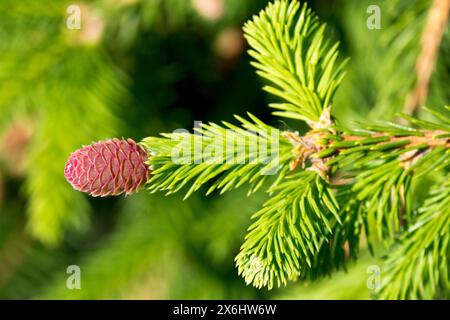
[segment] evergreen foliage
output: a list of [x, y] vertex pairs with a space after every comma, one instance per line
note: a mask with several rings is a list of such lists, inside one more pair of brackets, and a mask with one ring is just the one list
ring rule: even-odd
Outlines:
[[[26, 170], [14, 178], [2, 162], [7, 158], [0, 138], [0, 297], [11, 298], [198, 298], [303, 298], [304, 291], [297, 283], [278, 290], [290, 281], [319, 282], [310, 286], [323, 295], [330, 283], [349, 290], [350, 283], [335, 271], [345, 270], [355, 277], [355, 297], [368, 297], [365, 277], [361, 275], [369, 260], [381, 267], [381, 285], [372, 296], [381, 299], [428, 299], [449, 297], [450, 177], [450, 108], [448, 104], [449, 31], [444, 31], [424, 106], [405, 113], [405, 105], [421, 75], [415, 69], [433, 0], [350, 1], [331, 7], [333, 19], [326, 26], [320, 20], [322, 6], [295, 0], [254, 1], [228, 0], [224, 11], [214, 19], [201, 12], [191, 0], [119, 1], [117, 5], [105, 0], [83, 3], [83, 13], [95, 20], [93, 34], [70, 32], [64, 28], [67, 2], [57, 0], [49, 2], [4, 0], [0, 4], [0, 132], [6, 131], [11, 123], [29, 120], [32, 137], [25, 150]], [[90, 200], [70, 188], [64, 180], [64, 161], [78, 147], [117, 136], [148, 136], [140, 144], [149, 154], [150, 175], [144, 192], [124, 199]], [[265, 6], [244, 24], [243, 34], [248, 43], [250, 63], [269, 96], [269, 107], [275, 110], [271, 119], [261, 107], [261, 94], [254, 89], [260, 82], [251, 76], [239, 57], [226, 60], [215, 55], [212, 41], [218, 41], [222, 31], [235, 27]], [[69, 291], [65, 286], [67, 265], [78, 263], [83, 271], [83, 291]], [[382, 9], [382, 30], [367, 30], [365, 9], [373, 2]], [[212, 120], [196, 127], [192, 133], [185, 130], [170, 131], [202, 116]], [[235, 123], [227, 121], [236, 110], [247, 113], [247, 117], [235, 116]], [[208, 102], [214, 107], [203, 112], [197, 106]], [[1, 194], [4, 174], [8, 193]], [[185, 201], [174, 194], [183, 191]], [[195, 193], [201, 189], [208, 197]]]
[[[225, 122], [223, 128], [215, 124], [203, 124], [194, 134], [184, 133], [165, 134], [163, 139], [151, 137], [144, 139], [143, 143], [150, 151], [149, 165], [154, 169], [148, 183], [150, 192], [165, 191], [170, 194], [178, 191], [189, 183], [193, 184], [186, 194], [186, 198], [192, 193], [211, 180], [220, 176], [208, 189], [207, 194], [219, 188], [222, 193], [247, 183], [251, 186], [249, 193], [257, 191], [269, 176], [267, 172], [278, 170], [281, 176], [286, 173], [291, 155], [291, 149], [289, 141], [280, 137], [277, 129], [265, 124], [250, 114], [249, 115], [253, 122], [237, 117], [242, 124], [241, 128]], [[261, 146], [277, 148], [277, 150], [267, 150], [261, 154]], [[174, 152], [180, 156], [176, 164], [172, 162]], [[204, 154], [205, 149], [211, 151]]]
[[305, 4], [301, 6], [297, 1], [287, 2], [283, 1], [269, 4], [267, 8], [244, 26], [244, 31], [249, 44], [252, 49], [248, 52], [256, 61], [251, 63], [257, 70], [258, 75], [268, 80], [270, 84], [263, 89], [282, 99], [282, 103], [274, 103], [269, 106], [282, 111], [274, 112], [275, 115], [301, 120], [318, 121], [324, 109], [329, 106], [335, 91], [343, 77], [343, 63], [337, 63], [338, 51], [338, 43], [332, 43], [324, 37], [325, 25], [319, 23], [317, 16]]
[[450, 198], [450, 179], [448, 175], [443, 177], [442, 181], [431, 189], [428, 199], [424, 202], [423, 206], [417, 210], [417, 218], [407, 231], [400, 238], [389, 253], [383, 281], [383, 287], [380, 297], [386, 299], [433, 299], [437, 292], [448, 299], [449, 277], [448, 265], [449, 261], [448, 253], [450, 249], [449, 244]]
[[[270, 105], [283, 111], [274, 114], [304, 121], [312, 128], [302, 139], [296, 132], [284, 132], [284, 136], [293, 144], [290, 171], [294, 171], [299, 161], [308, 171], [287, 174], [283, 169], [268, 191], [275, 194], [253, 218], [257, 220], [251, 227], [236, 261], [239, 272], [247, 282], [259, 288], [286, 285], [287, 281], [296, 279], [304, 274], [321, 274], [317, 267], [324, 264], [320, 251], [325, 249], [326, 264], [336, 264], [337, 269], [343, 265], [342, 254], [345, 243], [352, 243], [351, 256], [355, 259], [363, 229], [370, 248], [376, 240], [388, 245], [412, 222], [414, 214], [411, 207], [410, 189], [413, 179], [431, 170], [448, 170], [449, 157], [448, 126], [442, 123], [416, 119], [405, 114], [399, 114], [418, 128], [386, 122], [363, 126], [363, 130], [351, 131], [334, 122], [329, 113], [332, 96], [343, 76], [342, 64], [334, 70], [338, 55], [337, 45], [323, 44], [324, 30], [311, 10], [295, 1], [275, 1], [245, 25], [244, 30], [251, 48], [249, 54], [257, 61], [252, 63], [259, 75], [273, 83], [263, 88], [282, 99], [282, 103]], [[175, 143], [149, 137], [144, 143], [151, 153], [150, 163], [155, 171], [148, 184], [151, 191], [166, 190], [170, 193], [178, 191], [189, 182], [194, 181], [187, 195], [198, 189], [201, 185], [223, 173], [207, 192], [224, 186], [223, 191], [242, 184], [249, 180], [260, 187], [265, 175], [249, 170], [246, 164], [234, 166], [230, 172], [222, 173], [230, 167], [223, 164], [211, 164], [207, 161], [200, 164], [183, 159], [181, 165], [174, 165], [172, 158], [174, 148], [181, 145], [173, 135], [165, 135]], [[339, 205], [331, 191], [333, 187], [328, 181], [329, 172], [334, 176], [344, 175], [348, 182], [338, 196], [345, 204], [342, 215], [338, 213]], [[225, 131], [216, 125], [211, 125], [199, 130], [198, 143], [203, 145], [213, 136], [221, 135], [220, 143], [225, 144]], [[244, 159], [248, 147], [245, 143], [242, 149], [237, 146], [230, 152]], [[429, 110], [439, 119], [448, 122], [447, 114]], [[196, 134], [188, 135], [189, 148], [195, 145]], [[260, 130], [266, 126], [255, 120], [259, 127], [246, 125], [247, 129]], [[190, 157], [200, 155], [194, 150], [185, 153]], [[350, 225], [356, 233], [351, 234], [347, 232]], [[332, 227], [339, 238], [335, 242]], [[287, 160], [282, 150], [281, 160]], [[229, 129], [236, 130], [235, 126], [227, 125]], [[316, 265], [312, 263], [317, 254]]]

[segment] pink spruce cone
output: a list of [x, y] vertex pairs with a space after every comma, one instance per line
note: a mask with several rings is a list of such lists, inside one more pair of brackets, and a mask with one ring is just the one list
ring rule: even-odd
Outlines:
[[98, 142], [75, 151], [68, 160], [65, 167], [65, 176], [67, 180], [76, 190], [87, 193], [95, 197], [117, 196], [124, 193], [128, 195], [136, 191], [147, 181], [149, 169], [146, 163], [148, 156], [146, 152], [136, 142], [131, 139], [124, 140], [112, 139], [102, 142]]

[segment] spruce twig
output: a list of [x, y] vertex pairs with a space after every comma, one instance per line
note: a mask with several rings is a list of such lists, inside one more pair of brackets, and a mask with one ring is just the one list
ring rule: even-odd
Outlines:
[[[250, 194], [259, 189], [266, 189], [269, 197], [261, 210], [254, 214], [254, 221], [236, 258], [236, 266], [246, 282], [259, 288], [286, 285], [288, 281], [307, 277], [316, 278], [346, 265], [347, 258], [356, 259], [363, 234], [372, 253], [375, 244], [380, 242], [389, 248], [395, 240], [403, 241], [405, 246], [399, 251], [391, 251], [393, 276], [401, 274], [397, 282], [401, 287], [388, 289], [387, 297], [404, 297], [416, 294], [421, 282], [415, 280], [418, 285], [408, 286], [411, 271], [401, 257], [406, 255], [423, 267], [423, 252], [428, 252], [431, 247], [442, 255], [449, 254], [439, 249], [448, 247], [449, 221], [446, 214], [439, 215], [440, 229], [427, 222], [438, 212], [448, 213], [448, 186], [443, 188], [433, 187], [432, 197], [417, 211], [413, 206], [411, 196], [414, 183], [431, 172], [447, 173], [450, 167], [450, 119], [447, 113], [430, 110], [441, 122], [437, 123], [415, 118], [407, 114], [401, 116], [412, 124], [408, 126], [388, 122], [364, 123], [361, 130], [349, 130], [333, 118], [332, 98], [344, 74], [344, 62], [338, 63], [338, 44], [325, 40], [325, 28], [311, 10], [297, 1], [275, 0], [244, 26], [244, 31], [251, 47], [249, 54], [256, 60], [252, 63], [259, 75], [269, 82], [264, 88], [280, 100], [270, 106], [276, 109], [275, 115], [303, 121], [310, 127], [303, 136], [295, 131], [281, 132], [249, 113], [250, 121], [237, 116], [240, 125], [207, 123], [190, 133], [184, 130], [144, 139], [141, 144], [148, 157], [147, 164], [152, 173], [146, 185], [150, 192], [162, 191], [171, 194], [188, 187], [186, 198], [203, 186], [208, 186], [207, 194], [217, 190], [222, 193], [248, 184]], [[101, 168], [115, 168], [108, 177], [111, 181], [127, 175], [126, 165], [114, 166], [101, 159]], [[441, 258], [433, 260], [437, 256], [435, 250], [428, 265], [434, 273], [444, 270]], [[439, 243], [434, 247], [432, 239], [415, 244], [414, 238], [427, 234], [428, 227]], [[135, 172], [128, 172], [131, 181], [139, 184], [118, 191], [135, 191], [143, 181], [131, 178]], [[276, 151], [275, 155], [259, 152], [265, 145]], [[436, 292], [438, 277], [433, 276], [431, 294]], [[107, 159], [121, 163], [116, 153]], [[337, 176], [341, 181], [338, 185], [331, 184]], [[105, 194], [118, 194], [107, 187]], [[442, 287], [448, 290], [448, 281], [443, 281]], [[203, 150], [213, 151], [205, 154]]]

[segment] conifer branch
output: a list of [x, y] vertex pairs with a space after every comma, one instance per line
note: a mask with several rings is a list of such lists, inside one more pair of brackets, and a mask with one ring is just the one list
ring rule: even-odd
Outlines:
[[[345, 267], [347, 251], [353, 259], [357, 257], [362, 234], [366, 234], [370, 250], [377, 241], [388, 245], [415, 222], [417, 230], [401, 239], [409, 256], [423, 267], [422, 251], [434, 247], [430, 270], [442, 269], [442, 257], [436, 258], [436, 250], [448, 259], [442, 248], [448, 248], [449, 224], [447, 212], [448, 188], [433, 187], [432, 196], [418, 212], [411, 204], [411, 184], [432, 171], [448, 173], [450, 161], [450, 107], [440, 112], [429, 110], [440, 122], [417, 119], [406, 114], [401, 114], [412, 126], [400, 125], [388, 122], [379, 122], [374, 125], [363, 124], [361, 130], [349, 130], [333, 119], [331, 99], [343, 76], [343, 64], [337, 65], [337, 46], [324, 41], [324, 30], [311, 10], [295, 1], [276, 0], [244, 27], [258, 74], [271, 83], [264, 88], [285, 101], [271, 106], [279, 110], [276, 115], [306, 121], [311, 129], [302, 135], [295, 131], [282, 132], [249, 114], [250, 121], [236, 116], [240, 126], [224, 122], [220, 125], [209, 123], [195, 128], [193, 133], [183, 130], [144, 139], [141, 144], [148, 160], [145, 166], [150, 173], [146, 186], [150, 192], [162, 191], [169, 195], [189, 186], [186, 198], [203, 186], [208, 186], [207, 194], [217, 190], [222, 193], [246, 184], [250, 185], [250, 194], [264, 186], [270, 197], [261, 210], [253, 216], [254, 221], [236, 258], [236, 266], [246, 282], [259, 288], [286, 285], [287, 281], [308, 276], [315, 278], [336, 268]], [[387, 293], [386, 297], [415, 295], [421, 285], [417, 280], [412, 287], [405, 284], [411, 272], [406, 263], [398, 258], [403, 254], [393, 252], [391, 269], [403, 294]], [[126, 159], [117, 159], [112, 155], [111, 161], [124, 160], [123, 165], [115, 166], [102, 163], [102, 168], [117, 169], [111, 179], [137, 174], [126, 170]], [[437, 216], [442, 229], [428, 222], [429, 216]], [[427, 241], [414, 246], [416, 235]], [[138, 185], [126, 186], [119, 191], [138, 189]], [[439, 242], [435, 247], [431, 240], [431, 236]], [[335, 185], [336, 177], [342, 178], [339, 185]], [[129, 179], [136, 182], [141, 185], [142, 179]], [[104, 149], [108, 143], [103, 141], [100, 147]], [[138, 163], [135, 167], [144, 167], [144, 163]], [[439, 280], [433, 276], [432, 285]]]
[[379, 296], [384, 299], [433, 299], [438, 292], [444, 299], [448, 294], [450, 287], [449, 272], [448, 267], [449, 263], [450, 237], [449, 229], [450, 225], [450, 176], [446, 175], [441, 184], [433, 187], [428, 198], [425, 202], [423, 207], [418, 210], [418, 216], [415, 222], [394, 246], [388, 256], [382, 279], [382, 289]]
[[[430, 169], [429, 162], [437, 163], [433, 169], [445, 168], [449, 164], [450, 128], [445, 124], [437, 124], [408, 117], [409, 121], [428, 129], [417, 129], [386, 123], [366, 127], [365, 131], [349, 131], [338, 127], [332, 123], [321, 129], [314, 129], [302, 136], [295, 132], [286, 131], [280, 135], [278, 144], [283, 146], [283, 168], [268, 191], [272, 195], [261, 211], [252, 216], [256, 220], [250, 228], [244, 244], [236, 260], [239, 272], [247, 282], [259, 287], [265, 286], [269, 288], [286, 284], [290, 280], [309, 275], [317, 278], [317, 271], [313, 270], [317, 265], [344, 266], [344, 246], [350, 240], [353, 258], [357, 256], [361, 232], [365, 231], [370, 246], [377, 241], [391, 242], [405, 223], [411, 223], [409, 192], [412, 179]], [[167, 190], [169, 194], [178, 191], [191, 180], [191, 186], [186, 197], [210, 180], [214, 181], [208, 192], [224, 187], [223, 191], [247, 182], [260, 188], [263, 178], [258, 172], [262, 166], [212, 164], [207, 162], [191, 163], [196, 154], [192, 148], [196, 140], [203, 146], [213, 143], [214, 147], [225, 148], [226, 128], [244, 134], [238, 127], [228, 124], [223, 127], [210, 124], [197, 131], [203, 135], [181, 133], [188, 147], [187, 162], [175, 164], [169, 158], [179, 141], [176, 134], [166, 135], [166, 138], [147, 138], [143, 144], [152, 152], [149, 163], [154, 165], [154, 177], [149, 180], [149, 191]], [[336, 175], [343, 171], [349, 180], [345, 185], [337, 189], [337, 197], [345, 204], [340, 211], [327, 175]], [[245, 129], [255, 131], [269, 128], [253, 117], [254, 124], [239, 118]], [[238, 144], [231, 152], [248, 161], [248, 145], [240, 149]], [[325, 115], [322, 119], [327, 124], [330, 120]], [[401, 217], [403, 211], [407, 214]]]
[[249, 113], [252, 122], [236, 116], [243, 126], [238, 127], [229, 123], [224, 122], [222, 127], [214, 123], [203, 124], [192, 134], [186, 131], [167, 134], [163, 134], [163, 138], [150, 137], [143, 140], [144, 147], [148, 149], [150, 154], [149, 165], [152, 171], [152, 175], [148, 182], [148, 189], [152, 192], [163, 191], [169, 194], [175, 193], [190, 182], [191, 185], [185, 198], [189, 197], [192, 193], [211, 180], [216, 180], [209, 187], [207, 195], [219, 188], [222, 193], [241, 186], [247, 183], [251, 186], [249, 194], [254, 192], [263, 186], [263, 183], [276, 173], [280, 177], [273, 182], [273, 187], [288, 171], [288, 164], [291, 158], [291, 144], [281, 136], [279, 130], [265, 124]]
[[269, 106], [278, 110], [274, 114], [279, 116], [307, 121], [313, 124], [318, 121], [324, 109], [330, 106], [333, 95], [344, 75], [343, 69], [346, 62], [338, 63], [338, 43], [333, 44], [324, 37], [325, 25], [319, 23], [317, 16], [304, 3], [302, 7], [298, 1], [287, 2], [277, 0], [262, 11], [244, 26], [245, 36], [252, 48], [249, 53], [255, 60], [252, 64], [257, 70], [257, 74], [269, 82], [263, 89], [283, 100], [278, 103], [274, 103]]
[[316, 172], [304, 171], [288, 176], [284, 181], [274, 188], [275, 195], [268, 200], [260, 211], [251, 218], [257, 219], [250, 228], [240, 252], [236, 258], [236, 263], [239, 272], [248, 284], [252, 284], [258, 288], [265, 287], [271, 288], [275, 286], [286, 285], [288, 280], [296, 280], [307, 266], [311, 266], [315, 255], [319, 249], [321, 241], [328, 238], [332, 231], [329, 220], [333, 215], [339, 222], [338, 211], [338, 204], [331, 190], [327, 184]]

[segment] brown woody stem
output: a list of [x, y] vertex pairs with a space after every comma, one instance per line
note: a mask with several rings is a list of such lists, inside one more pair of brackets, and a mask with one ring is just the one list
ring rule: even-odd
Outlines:
[[305, 136], [300, 136], [296, 133], [292, 132], [284, 132], [283, 136], [287, 138], [294, 146], [293, 150], [294, 158], [290, 165], [290, 169], [294, 170], [299, 166], [306, 168], [308, 162], [311, 162], [307, 169], [317, 171], [324, 179], [328, 179], [329, 166], [326, 164], [329, 160], [347, 150], [359, 147], [363, 147], [368, 151], [378, 151], [403, 148], [417, 147], [417, 149], [412, 148], [411, 152], [407, 152], [401, 155], [400, 161], [404, 166], [408, 166], [416, 160], [431, 150], [440, 147], [450, 148], [450, 133], [440, 130], [423, 130], [420, 135], [402, 136], [394, 136], [386, 132], [376, 133], [370, 136], [363, 136], [344, 134], [336, 134], [335, 132], [310, 130]]
[[413, 114], [417, 109], [419, 107], [425, 103], [428, 93], [428, 87], [436, 62], [441, 41], [445, 30], [448, 19], [450, 7], [450, 0], [434, 0], [433, 4], [430, 9], [421, 40], [421, 51], [417, 59], [416, 66], [417, 81], [415, 87], [409, 95], [402, 111], [407, 114]]

